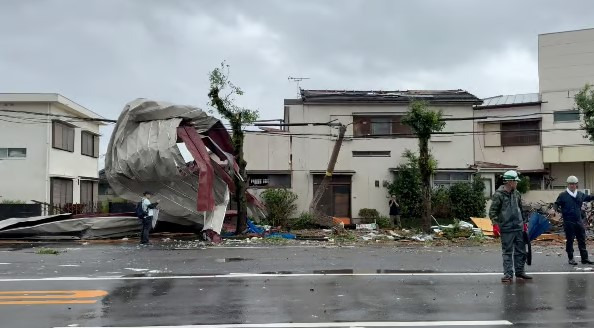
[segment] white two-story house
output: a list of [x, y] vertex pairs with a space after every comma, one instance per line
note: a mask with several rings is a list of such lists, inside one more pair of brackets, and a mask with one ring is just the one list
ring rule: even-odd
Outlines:
[[98, 162], [99, 154], [99, 128], [104, 118], [84, 107], [58, 94], [6, 94], [0, 94], [0, 201], [22, 201], [30, 203], [34, 201], [58, 205], [78, 203], [93, 203], [97, 201]]
[[[328, 215], [341, 218], [356, 218], [361, 208], [376, 208], [383, 216], [388, 214], [388, 192], [385, 185], [393, 181], [393, 173], [404, 160], [401, 155], [408, 149], [418, 153], [418, 140], [413, 136], [409, 127], [401, 123], [412, 99], [427, 100], [432, 108], [443, 110], [444, 118], [448, 119], [444, 132], [468, 132], [463, 133], [435, 135], [431, 140], [430, 146], [433, 156], [438, 160], [438, 169], [434, 177], [435, 185], [447, 185], [460, 181], [470, 181], [474, 162], [473, 151], [473, 106], [482, 102], [476, 97], [463, 90], [367, 91], [301, 90], [301, 99], [285, 99], [284, 122], [292, 125], [281, 131], [248, 132], [245, 141], [245, 151], [250, 187], [256, 189], [288, 187], [298, 194], [298, 211], [307, 211], [315, 189], [323, 179], [339, 129], [323, 125], [307, 125], [311, 123], [335, 122], [347, 126], [346, 136], [339, 155], [331, 185], [322, 202]], [[300, 127], [293, 124], [305, 124]]]

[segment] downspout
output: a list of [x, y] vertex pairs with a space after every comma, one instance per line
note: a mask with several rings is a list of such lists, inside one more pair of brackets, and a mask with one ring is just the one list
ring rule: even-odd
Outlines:
[[[47, 136], [46, 145], [46, 153], [45, 176], [45, 180], [46, 184], [45, 191], [45, 203], [51, 203], [50, 194], [51, 196], [50, 189], [49, 167], [50, 165], [50, 153], [53, 142], [52, 133], [53, 123], [49, 124], [46, 132]], [[48, 117], [51, 117], [51, 103], [47, 102], [47, 111]]]

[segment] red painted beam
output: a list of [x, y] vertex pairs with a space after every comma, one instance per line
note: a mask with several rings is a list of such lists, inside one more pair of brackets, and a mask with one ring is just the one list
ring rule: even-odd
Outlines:
[[215, 207], [214, 194], [214, 169], [211, 163], [211, 159], [208, 153], [207, 149], [200, 136], [193, 126], [181, 126], [177, 128], [178, 137], [182, 140], [193, 157], [198, 167], [199, 174], [198, 181], [197, 210], [200, 211], [213, 211]]

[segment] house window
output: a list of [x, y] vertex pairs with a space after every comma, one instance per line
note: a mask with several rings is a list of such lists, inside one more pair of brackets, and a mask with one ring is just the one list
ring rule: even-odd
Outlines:
[[57, 178], [51, 178], [51, 204], [55, 206], [58, 205], [73, 204], [73, 180], [69, 179]]
[[567, 110], [565, 111], [556, 111], [553, 113], [554, 121], [555, 123], [562, 122], [570, 122], [579, 121], [580, 119], [580, 112], [576, 110]]
[[391, 152], [389, 151], [352, 151], [352, 156], [355, 157], [389, 157], [391, 156]]
[[53, 148], [59, 149], [71, 152], [74, 152], [74, 146], [75, 132], [74, 127], [65, 123], [57, 121], [54, 121], [52, 134], [53, 144], [52, 143]]
[[80, 203], [83, 204], [91, 204], [97, 202], [97, 182], [93, 181], [84, 180], [80, 182]]
[[11, 159], [26, 158], [27, 149], [25, 148], [0, 148], [0, 159]]
[[385, 115], [383, 116], [355, 116], [353, 120], [354, 128], [354, 136], [357, 137], [373, 136], [392, 137], [409, 138], [414, 137], [414, 135], [411, 128], [401, 122], [403, 115]]
[[504, 147], [515, 146], [519, 146], [540, 145], [541, 140], [540, 121], [538, 120], [532, 120], [534, 121], [511, 122], [501, 122], [501, 145]]
[[249, 187], [256, 188], [291, 188], [291, 174], [250, 174], [248, 177]]
[[99, 158], [99, 136], [95, 134], [91, 133], [87, 131], [81, 131], [81, 154], [83, 155], [90, 156], [95, 158]]
[[467, 172], [436, 172], [434, 176], [434, 187], [443, 187], [448, 188], [452, 185], [458, 183], [471, 182], [471, 173]]

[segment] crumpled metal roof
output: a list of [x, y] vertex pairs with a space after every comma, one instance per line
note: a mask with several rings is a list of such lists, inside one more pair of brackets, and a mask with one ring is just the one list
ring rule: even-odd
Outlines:
[[469, 92], [462, 90], [404, 90], [386, 91], [370, 90], [365, 91], [345, 90], [302, 90], [300, 92], [303, 103], [313, 102], [316, 103], [369, 102], [376, 103], [408, 103], [411, 99], [424, 100], [431, 102], [463, 102], [476, 104], [480, 104], [481, 100]]
[[528, 105], [538, 104], [542, 103], [541, 98], [539, 93], [527, 93], [525, 94], [507, 95], [503, 95], [486, 98], [483, 99], [483, 104], [476, 107], [484, 110], [484, 108], [505, 107], [525, 106]]

